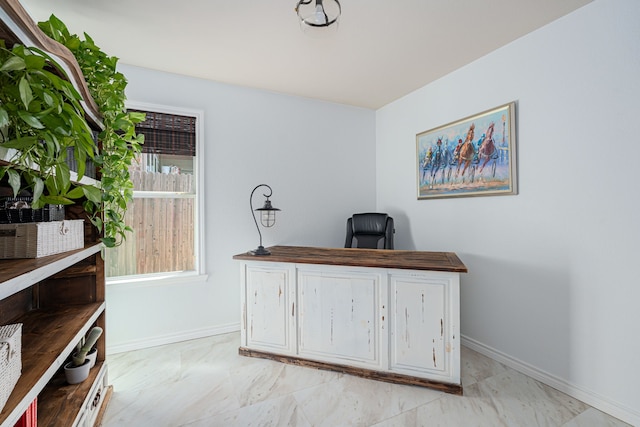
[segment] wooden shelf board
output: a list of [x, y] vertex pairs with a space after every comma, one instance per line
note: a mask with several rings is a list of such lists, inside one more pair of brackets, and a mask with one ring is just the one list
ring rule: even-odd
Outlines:
[[[85, 176], [78, 180], [78, 175], [76, 171], [70, 171], [70, 178], [71, 182], [79, 184], [90, 185], [100, 187], [101, 183], [98, 179]], [[14, 149], [7, 149], [3, 147], [0, 147], [0, 166], [6, 166], [12, 164], [12, 158], [16, 155], [17, 151]], [[39, 170], [36, 164], [32, 164], [30, 169]]]
[[89, 394], [97, 379], [100, 375], [102, 370], [107, 368], [104, 362], [97, 362], [95, 366], [91, 370], [87, 379], [81, 383], [72, 385], [67, 384], [65, 377], [63, 372], [58, 372], [38, 397], [38, 427], [53, 427], [62, 425], [67, 426], [74, 425], [77, 419], [80, 414], [79, 410], [85, 406], [87, 399], [91, 398]]
[[66, 278], [87, 276], [91, 276], [96, 275], [98, 268], [94, 265], [77, 265], [68, 268], [61, 272], [51, 276], [47, 279], [53, 279]]
[[84, 305], [69, 306], [57, 309], [35, 310], [24, 315], [15, 322], [23, 324], [22, 335], [22, 373], [0, 416], [0, 426], [13, 426], [34, 399], [43, 389], [63, 364], [75, 347], [76, 343], [84, 336], [105, 310], [105, 302], [100, 302]]
[[2, 272], [2, 277], [0, 280], [0, 299], [4, 299], [69, 267], [102, 250], [102, 243], [95, 243], [84, 247], [84, 248], [48, 256], [34, 259], [22, 259], [0, 260], [0, 269]]

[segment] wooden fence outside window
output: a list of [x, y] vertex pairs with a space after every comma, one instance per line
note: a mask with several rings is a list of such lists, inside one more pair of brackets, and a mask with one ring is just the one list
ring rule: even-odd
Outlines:
[[[135, 197], [133, 204], [129, 208], [125, 217], [126, 224], [133, 228], [134, 232], [129, 234], [125, 242], [115, 249], [108, 249], [105, 262], [106, 276], [111, 277], [181, 271], [191, 271], [195, 269], [194, 237], [194, 219], [195, 197], [149, 197], [147, 192], [145, 197]], [[170, 192], [176, 192], [195, 195], [193, 175], [174, 173], [167, 174], [134, 170], [131, 175], [135, 190]]]

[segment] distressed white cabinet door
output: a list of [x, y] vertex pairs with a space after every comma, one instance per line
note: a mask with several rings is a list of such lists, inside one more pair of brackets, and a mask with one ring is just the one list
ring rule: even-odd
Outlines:
[[298, 318], [299, 340], [299, 356], [311, 359], [371, 368], [380, 368], [380, 294], [381, 278], [380, 274], [345, 268], [334, 269], [325, 266], [321, 269], [299, 268], [297, 277], [299, 308]]
[[243, 295], [243, 345], [252, 348], [265, 350], [285, 354], [295, 354], [295, 314], [293, 305], [295, 300], [295, 285], [292, 281], [293, 273], [291, 267], [274, 264], [266, 265], [245, 264], [244, 275], [245, 288]]
[[393, 272], [390, 276], [390, 369], [395, 372], [459, 384], [460, 380], [459, 355], [459, 278], [458, 274], [431, 272], [399, 273]]

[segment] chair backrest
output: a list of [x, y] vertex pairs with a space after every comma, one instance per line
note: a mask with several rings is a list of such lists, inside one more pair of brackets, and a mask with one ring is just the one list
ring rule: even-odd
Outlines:
[[345, 248], [393, 249], [394, 222], [392, 217], [384, 213], [360, 213], [354, 215], [347, 220], [347, 231], [346, 235]]

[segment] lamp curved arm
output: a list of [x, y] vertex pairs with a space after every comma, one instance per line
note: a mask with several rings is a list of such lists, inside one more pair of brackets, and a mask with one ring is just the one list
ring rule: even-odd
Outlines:
[[255, 224], [259, 234], [260, 240], [259, 248], [260, 247], [262, 247], [262, 236], [255, 214], [252, 203], [253, 196], [256, 190], [261, 187], [265, 187], [269, 189], [269, 194], [263, 194], [265, 198], [266, 197], [271, 197], [272, 193], [272, 190], [270, 186], [266, 184], [258, 184], [252, 191], [250, 197], [250, 207], [254, 221]]

